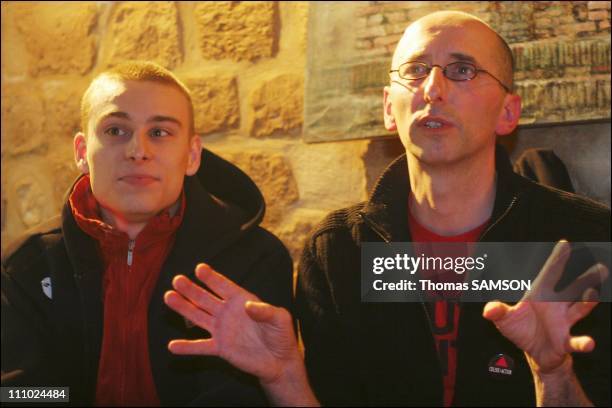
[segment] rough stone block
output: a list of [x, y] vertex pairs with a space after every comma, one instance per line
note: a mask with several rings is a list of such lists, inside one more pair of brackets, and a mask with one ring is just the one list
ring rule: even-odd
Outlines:
[[234, 77], [226, 76], [213, 76], [211, 77], [186, 79], [186, 83], [192, 94], [192, 98], [194, 105], [194, 116], [196, 133], [201, 134], [206, 134], [231, 128], [235, 128], [239, 124], [240, 110], [236, 80]]
[[72, 149], [63, 149], [59, 151], [54, 151], [49, 159], [50, 163], [51, 171], [53, 175], [53, 196], [55, 201], [61, 205], [65, 202], [66, 197], [68, 191], [80, 173], [75, 164], [73, 158]]
[[264, 83], [251, 94], [249, 107], [251, 111], [249, 122], [249, 131], [251, 136], [258, 137], [268, 136], [280, 132], [286, 132], [300, 127], [303, 122], [303, 98], [304, 94], [303, 85], [303, 78], [295, 74], [282, 74]]
[[68, 80], [64, 81], [48, 81], [42, 84], [42, 90], [45, 111], [44, 120], [45, 137], [55, 141], [60, 144], [72, 145], [72, 139], [81, 126], [80, 115], [80, 104], [82, 96], [89, 84], [88, 81], [80, 80]]
[[[281, 47], [283, 49], [287, 49], [287, 44], [305, 58], [307, 47], [307, 32], [310, 2], [300, 1], [296, 1], [294, 2], [286, 2], [282, 3], [282, 8], [283, 14], [281, 18], [282, 24], [287, 28], [283, 30], [283, 35]], [[302, 65], [306, 63], [303, 61]]]
[[280, 227], [272, 228], [272, 230], [286, 246], [295, 264], [298, 263], [305, 244], [307, 240], [311, 235], [317, 225], [325, 216], [327, 212], [321, 211], [299, 209], [293, 214], [289, 220], [283, 223]]
[[363, 49], [371, 49], [373, 45], [371, 40], [358, 40], [356, 43], [356, 49], [362, 50]]
[[266, 202], [266, 213], [263, 224], [267, 226], [277, 225], [282, 219], [287, 207], [297, 201], [299, 198], [297, 186], [291, 167], [289, 163], [282, 154], [253, 151], [240, 152], [234, 151], [219, 151], [220, 155], [236, 165], [251, 177], [261, 190]]
[[0, 2], [2, 19], [1, 28], [2, 47], [1, 45], [1, 67], [3, 83], [9, 78], [20, 77], [28, 74], [30, 57], [26, 45], [26, 38], [19, 31], [15, 22], [18, 16], [16, 11], [22, 4], [15, 2]]
[[316, 143], [293, 149], [289, 154], [291, 161], [293, 172], [300, 188], [300, 203], [302, 207], [314, 208], [326, 211], [331, 211], [354, 204], [366, 198], [364, 162], [361, 158], [367, 148], [368, 141], [364, 140], [344, 141], [340, 143]]
[[277, 6], [276, 2], [227, 2], [217, 1], [198, 3], [195, 7], [194, 15], [199, 34], [202, 57], [209, 59], [253, 60], [263, 57], [273, 56], [276, 51], [278, 24], [276, 20]]
[[170, 69], [177, 65], [182, 59], [182, 54], [180, 48], [177, 21], [177, 9], [175, 4], [171, 2], [125, 2], [116, 6], [112, 13], [108, 27], [106, 65], [110, 67], [126, 60], [149, 60], [154, 61], [165, 67]]
[[45, 122], [46, 113], [44, 107], [42, 94], [37, 84], [32, 82], [22, 83], [6, 84], [2, 87], [2, 154], [14, 156], [48, 149], [48, 141], [47, 134], [43, 126]]
[[34, 76], [44, 74], [85, 74], [91, 70], [96, 55], [96, 48], [94, 34], [98, 16], [96, 4], [79, 2], [72, 3], [68, 2], [60, 6], [51, 2], [24, 2], [12, 5], [16, 24], [24, 39], [29, 56], [30, 73]]
[[385, 22], [385, 16], [382, 14], [376, 14], [368, 16], [367, 23], [367, 25], [371, 26], [375, 25], [379, 25]]
[[42, 156], [33, 156], [26, 159], [19, 159], [15, 161], [11, 161], [8, 167], [11, 171], [7, 180], [7, 189], [8, 194], [7, 205], [13, 206], [13, 210], [8, 213], [17, 216], [17, 220], [9, 218], [7, 227], [8, 231], [22, 231], [27, 228], [31, 228], [56, 214], [57, 206], [52, 193], [52, 177], [49, 176], [50, 172]]

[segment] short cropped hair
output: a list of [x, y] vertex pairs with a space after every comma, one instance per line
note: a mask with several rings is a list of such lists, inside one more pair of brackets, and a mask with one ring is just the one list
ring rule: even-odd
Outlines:
[[85, 92], [81, 100], [81, 126], [83, 132], [87, 132], [88, 121], [91, 111], [91, 95], [101, 81], [109, 79], [113, 79], [125, 81], [150, 81], [164, 84], [172, 86], [179, 90], [186, 98], [188, 102], [190, 136], [195, 135], [194, 115], [194, 111], [191, 93], [185, 84], [181, 81], [170, 71], [158, 64], [148, 61], [128, 61], [119, 64], [102, 72], [95, 77]]

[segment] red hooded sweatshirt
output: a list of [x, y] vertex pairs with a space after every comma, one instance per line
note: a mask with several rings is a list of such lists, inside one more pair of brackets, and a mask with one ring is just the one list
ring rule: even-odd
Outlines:
[[99, 406], [160, 406], [150, 364], [148, 342], [148, 306], [162, 266], [173, 245], [176, 231], [182, 220], [185, 205], [184, 192], [178, 213], [171, 217], [167, 210], [150, 220], [134, 241], [130, 240], [127, 234], [116, 229], [102, 221], [98, 204], [91, 191], [89, 175], [78, 181], [69, 199], [73, 216], [81, 229], [96, 240], [104, 266], [103, 283], [102, 282], [104, 311], [103, 336], [98, 371], [95, 403]]

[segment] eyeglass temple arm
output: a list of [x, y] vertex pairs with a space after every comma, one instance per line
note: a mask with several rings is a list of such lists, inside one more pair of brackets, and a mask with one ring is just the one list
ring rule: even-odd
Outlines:
[[487, 74], [498, 82], [504, 89], [507, 93], [512, 93], [508, 87], [501, 82], [501, 80], [500, 80], [489, 72], [485, 70], [481, 69], [477, 69], [478, 72], [483, 72]]

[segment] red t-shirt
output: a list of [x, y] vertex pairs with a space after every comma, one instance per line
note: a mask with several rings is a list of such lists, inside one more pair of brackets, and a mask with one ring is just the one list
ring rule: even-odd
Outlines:
[[97, 378], [95, 405], [100, 406], [159, 406], [160, 404], [151, 368], [148, 344], [148, 306], [162, 266], [174, 242], [175, 234], [184, 214], [185, 198], [181, 199], [182, 205], [176, 215], [172, 216], [166, 210], [152, 219], [132, 242], [127, 235], [105, 223], [100, 216], [98, 205], [91, 191], [89, 177], [85, 176], [77, 183], [69, 199], [73, 215], [80, 228], [97, 241], [104, 269], [103, 276], [103, 301], [104, 307], [103, 336]]
[[[438, 300], [432, 304], [427, 305], [429, 310], [433, 310], [433, 319], [432, 323], [434, 338], [440, 360], [443, 377], [444, 395], [444, 406], [451, 406], [454, 395], [454, 388], [456, 380], [457, 352], [457, 337], [460, 311], [459, 302]], [[487, 225], [488, 221], [473, 230], [454, 236], [441, 236], [429, 230], [420, 224], [409, 211], [409, 226], [413, 242], [413, 247], [417, 255], [450, 257], [468, 256], [471, 251], [472, 245], [459, 246], [453, 245], [451, 249], [431, 245], [431, 243], [447, 242], [458, 243], [476, 242]], [[441, 282], [464, 282], [464, 275], [451, 272], [447, 274], [438, 275], [435, 277], [423, 276], [423, 278]]]

